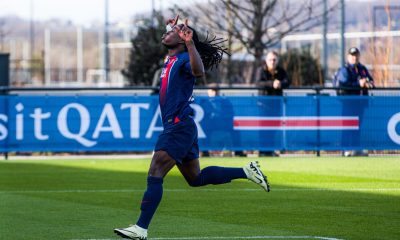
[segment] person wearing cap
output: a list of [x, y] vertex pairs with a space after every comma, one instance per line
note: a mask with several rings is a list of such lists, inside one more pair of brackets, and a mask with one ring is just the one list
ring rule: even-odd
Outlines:
[[[339, 91], [339, 95], [368, 95], [368, 90], [374, 87], [373, 79], [365, 66], [360, 63], [360, 53], [359, 49], [355, 47], [351, 47], [348, 51], [346, 65], [339, 69], [338, 76], [338, 84], [341, 89]], [[351, 98], [343, 98], [342, 116], [358, 116], [360, 127], [363, 120], [364, 110], [367, 107], [368, 101], [364, 98], [355, 99]], [[353, 147], [361, 148], [361, 133], [358, 129], [356, 132], [352, 131], [345, 131], [342, 135], [342, 143], [343, 147], [350, 149]], [[342, 156], [368, 156], [368, 151], [360, 150], [347, 150], [342, 152]]]
[[373, 79], [369, 73], [366, 67], [360, 63], [360, 53], [359, 49], [355, 47], [351, 47], [348, 51], [347, 58], [347, 63], [343, 67], [339, 69], [338, 76], [338, 81], [339, 87], [344, 88], [340, 90], [340, 95], [368, 95], [368, 90], [374, 87]]

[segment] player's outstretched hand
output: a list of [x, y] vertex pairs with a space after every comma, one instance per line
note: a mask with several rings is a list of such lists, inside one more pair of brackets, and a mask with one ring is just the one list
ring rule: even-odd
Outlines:
[[191, 42], [192, 40], [193, 35], [193, 31], [188, 27], [188, 19], [186, 19], [183, 26], [182, 27], [179, 32], [179, 35], [182, 40], [186, 42]]

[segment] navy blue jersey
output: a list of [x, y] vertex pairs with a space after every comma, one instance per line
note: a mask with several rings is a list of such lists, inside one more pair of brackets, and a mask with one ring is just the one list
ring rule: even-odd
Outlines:
[[195, 78], [192, 73], [189, 56], [187, 52], [183, 52], [173, 56], [169, 56], [164, 66], [161, 76], [161, 82], [159, 99], [164, 129], [167, 129], [173, 126], [173, 124], [187, 119], [188, 117], [193, 115], [193, 110], [190, 106], [192, 99], [193, 89], [195, 82]]

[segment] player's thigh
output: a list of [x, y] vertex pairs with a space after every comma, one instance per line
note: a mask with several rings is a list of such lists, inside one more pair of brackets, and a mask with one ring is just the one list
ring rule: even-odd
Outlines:
[[179, 170], [184, 177], [187, 182], [193, 182], [197, 177], [200, 173], [200, 166], [199, 159], [197, 158], [189, 161], [185, 161], [179, 164], [177, 164], [177, 166]]
[[176, 163], [174, 159], [165, 151], [159, 150], [161, 151], [156, 151], [153, 156], [152, 159], [149, 170], [148, 175], [154, 177], [163, 177], [174, 167]]

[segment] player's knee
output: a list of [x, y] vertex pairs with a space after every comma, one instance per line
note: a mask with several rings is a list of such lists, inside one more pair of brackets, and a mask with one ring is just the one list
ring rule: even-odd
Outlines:
[[198, 187], [203, 186], [202, 181], [203, 183], [201, 176], [199, 175], [193, 180], [189, 180], [187, 181], [189, 185], [189, 186], [194, 187]]
[[164, 177], [169, 170], [175, 165], [175, 161], [165, 152], [159, 151], [161, 152], [156, 152], [153, 157], [152, 161], [150, 165], [149, 172], [148, 171], [149, 176], [158, 177]]

